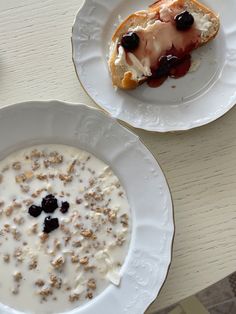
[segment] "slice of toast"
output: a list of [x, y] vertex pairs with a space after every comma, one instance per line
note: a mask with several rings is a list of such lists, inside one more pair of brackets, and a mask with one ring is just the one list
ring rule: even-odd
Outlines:
[[[220, 25], [219, 17], [211, 10], [195, 0], [159, 0], [152, 5], [146, 10], [137, 12], [131, 15], [117, 28], [112, 37], [112, 42], [110, 48], [110, 56], [108, 62], [113, 84], [116, 87], [123, 89], [133, 89], [149, 79], [158, 68], [160, 59], [161, 58], [170, 54], [181, 58], [188, 54], [193, 50], [207, 43], [217, 35]], [[187, 11], [194, 19], [193, 24], [186, 29], [178, 29], [177, 22], [178, 16]], [[123, 45], [122, 38], [128, 34], [134, 34], [138, 36], [139, 41], [136, 48], [128, 49]]]

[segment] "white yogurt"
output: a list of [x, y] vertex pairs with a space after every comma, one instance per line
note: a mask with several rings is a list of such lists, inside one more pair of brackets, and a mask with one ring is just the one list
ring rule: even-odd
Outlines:
[[[109, 167], [92, 155], [73, 147], [58, 145], [42, 145], [15, 152], [0, 162], [1, 183], [0, 206], [0, 302], [18, 310], [29, 313], [42, 314], [56, 313], [70, 310], [83, 304], [96, 296], [110, 284], [119, 285], [121, 279], [119, 273], [127, 253], [129, 244], [131, 227], [129, 206], [125, 192], [118, 179]], [[41, 206], [42, 198], [50, 194], [54, 195], [58, 202], [58, 208], [51, 214], [43, 212], [36, 218], [27, 213], [31, 205]], [[47, 234], [43, 232], [44, 226], [44, 221], [47, 216], [58, 218], [59, 228]], [[60, 210], [62, 202], [68, 202], [70, 206], [68, 212], [63, 214]]]

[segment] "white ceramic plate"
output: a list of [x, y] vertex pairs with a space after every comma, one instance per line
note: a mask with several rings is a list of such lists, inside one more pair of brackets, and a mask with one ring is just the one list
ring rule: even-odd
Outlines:
[[157, 89], [151, 89], [145, 84], [134, 91], [128, 92], [119, 90], [115, 91], [112, 86], [107, 64], [108, 45], [112, 34], [118, 23], [118, 15], [124, 18], [134, 11], [147, 8], [153, 0], [134, 1], [120, 0], [86, 0], [76, 18], [72, 32], [73, 58], [77, 73], [82, 85], [94, 101], [114, 117], [124, 121], [135, 127], [160, 132], [186, 130], [206, 124], [220, 117], [233, 107], [236, 102], [236, 23], [235, 19], [236, 5], [236, 0], [227, 0], [227, 2], [220, 0], [201, 0], [207, 5], [220, 14], [221, 24], [221, 31], [215, 40], [193, 53], [193, 59], [202, 61], [200, 67], [196, 72], [190, 73], [178, 80], [170, 79]]
[[[81, 148], [93, 154], [111, 166], [121, 181], [126, 191], [131, 209], [132, 221], [132, 236], [128, 255], [122, 269], [122, 278], [120, 287], [110, 286], [100, 295], [86, 305], [74, 310], [70, 314], [143, 314], [146, 309], [156, 297], [165, 280], [170, 262], [174, 228], [171, 196], [164, 176], [158, 164], [152, 155], [140, 141], [138, 137], [122, 126], [117, 122], [100, 111], [83, 105], [77, 105], [67, 104], [56, 101], [48, 102], [29, 102], [6, 107], [0, 109], [0, 160], [11, 152], [27, 146], [43, 143], [65, 144]], [[5, 314], [20, 313], [0, 304], [0, 313]]]

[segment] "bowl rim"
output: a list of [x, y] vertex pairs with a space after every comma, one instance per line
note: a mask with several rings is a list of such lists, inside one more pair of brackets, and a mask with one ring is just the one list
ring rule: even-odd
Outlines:
[[[175, 228], [174, 225], [174, 221], [173, 200], [168, 183], [160, 166], [153, 154], [147, 148], [136, 134], [120, 124], [116, 119], [112, 118], [101, 110], [82, 104], [64, 102], [57, 100], [40, 101], [34, 100], [36, 101], [28, 101], [4, 106], [0, 108], [0, 121], [3, 119], [9, 119], [18, 112], [22, 115], [24, 110], [28, 114], [38, 110], [38, 115], [42, 110], [43, 114], [51, 115], [52, 120], [49, 122], [56, 123], [52, 121], [57, 113], [61, 111], [66, 114], [73, 113], [72, 116], [73, 121], [77, 119], [76, 113], [78, 114], [84, 111], [86, 117], [89, 115], [101, 118], [105, 123], [109, 124], [110, 130], [112, 134], [112, 127], [114, 127], [115, 133], [119, 131], [127, 135], [127, 138], [132, 140], [130, 145], [141, 147], [141, 148], [152, 162], [152, 166], [156, 166], [162, 181], [160, 181], [164, 187], [169, 199], [168, 207], [167, 209], [171, 215], [171, 218], [166, 225], [162, 225], [164, 231], [167, 225], [168, 246], [166, 249], [166, 254], [164, 262], [164, 269], [160, 283], [158, 286], [145, 287], [145, 293], [146, 301], [140, 304], [138, 309], [135, 309], [134, 313], [141, 314], [153, 302], [163, 286], [168, 274], [173, 252], [173, 244]], [[135, 277], [137, 274], [132, 272], [135, 267], [152, 266], [152, 263], [156, 261], [154, 255], [150, 259], [139, 265], [134, 264], [130, 271], [129, 278], [134, 286], [133, 288], [138, 286], [142, 288], [142, 284], [137, 281]], [[80, 314], [95, 313], [89, 309], [94, 303], [95, 305], [100, 296], [100, 295], [85, 306], [80, 307], [67, 313], [75, 314], [76, 313]], [[4, 314], [6, 313], [11, 314], [17, 314], [22, 313], [0, 304], [0, 308]], [[100, 294], [102, 295], [108, 293], [108, 288]], [[126, 260], [122, 268], [124, 270], [126, 266], [127, 260]], [[121, 154], [128, 154], [128, 151], [124, 150]], [[18, 115], [17, 120], [24, 119]], [[149, 227], [155, 228], [155, 226], [151, 225], [149, 221]], [[149, 288], [155, 291], [147, 292]], [[128, 313], [126, 308], [122, 313]], [[132, 281], [132, 275], [136, 281]], [[30, 138], [35, 136], [29, 134]], [[0, 154], [3, 146], [1, 144]], [[133, 226], [133, 231], [137, 227]], [[132, 251], [133, 255], [136, 251]], [[0, 141], [2, 141], [1, 136], [0, 137]], [[130, 259], [133, 258], [131, 254]], [[11, 116], [7, 118], [9, 114]]]

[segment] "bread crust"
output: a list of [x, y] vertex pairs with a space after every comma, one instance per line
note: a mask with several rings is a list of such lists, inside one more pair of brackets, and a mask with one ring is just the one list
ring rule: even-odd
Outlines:
[[[154, 3], [145, 11], [139, 11], [128, 16], [117, 28], [114, 33], [112, 37], [112, 43], [114, 47], [110, 53], [110, 57], [108, 63], [111, 74], [113, 85], [119, 88], [127, 90], [136, 88], [145, 81], [147, 80], [147, 77], [142, 78], [142, 80], [134, 80], [131, 71], [125, 71], [121, 76], [114, 61], [118, 58], [118, 53], [117, 44], [124, 33], [125, 34], [131, 27], [140, 26], [145, 26], [146, 23], [150, 15], [157, 15], [160, 11], [162, 5], [166, 3], [171, 0], [159, 0]], [[219, 30], [220, 26], [219, 18], [212, 10], [196, 0], [178, 0], [175, 2], [169, 4], [172, 6], [183, 4], [184, 5], [186, 4], [198, 8], [198, 10], [210, 15], [211, 20], [214, 20], [215, 23], [214, 32], [207, 37], [201, 39], [201, 42], [199, 42], [199, 47], [207, 43], [211, 40], [215, 38]]]

